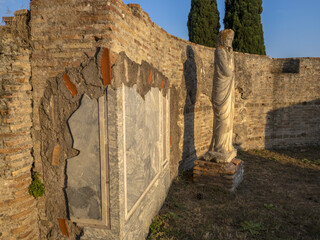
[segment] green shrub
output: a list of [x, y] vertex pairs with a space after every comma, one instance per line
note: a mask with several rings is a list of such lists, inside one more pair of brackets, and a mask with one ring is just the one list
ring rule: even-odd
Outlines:
[[34, 173], [32, 177], [32, 181], [29, 187], [29, 194], [33, 196], [37, 199], [39, 197], [43, 196], [45, 192], [45, 188], [44, 185], [39, 178], [37, 173]]

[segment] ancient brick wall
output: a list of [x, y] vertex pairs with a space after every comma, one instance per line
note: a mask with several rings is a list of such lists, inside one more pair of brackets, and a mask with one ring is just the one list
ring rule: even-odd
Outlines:
[[[73, 240], [80, 234], [80, 230], [70, 221], [65, 222], [69, 233], [61, 231], [58, 219], [68, 220], [68, 212], [64, 189], [66, 188], [66, 159], [74, 156], [78, 153], [72, 150], [72, 140], [67, 123], [67, 119], [77, 107], [81, 96], [83, 92], [90, 92], [89, 97], [96, 97], [97, 93], [94, 89], [101, 85], [98, 78], [87, 85], [77, 81], [73, 76], [78, 74], [89, 58], [94, 58], [98, 47], [108, 47], [108, 25], [112, 19], [109, 13], [108, 1], [103, 0], [85, 1], [73, 1], [65, 0], [59, 1], [33, 0], [30, 5], [31, 13], [31, 36], [34, 47], [31, 64], [32, 68], [33, 103], [33, 118], [35, 130], [33, 136], [35, 164], [35, 169], [43, 174], [44, 183], [47, 190], [46, 195], [38, 205], [41, 223], [40, 227], [41, 239], [60, 239], [63, 234], [69, 234]], [[65, 73], [71, 78], [64, 79]]]
[[[131, 60], [141, 64], [144, 60], [165, 75], [170, 82], [171, 150], [170, 170], [172, 179], [181, 170], [191, 168], [195, 159], [207, 151], [212, 137], [213, 113], [211, 101], [214, 64], [214, 49], [197, 45], [170, 35], [154, 23], [144, 11], [136, 4], [125, 5], [121, 0], [61, 0], [57, 1], [45, 0], [31, 0], [30, 45], [28, 41], [28, 28], [25, 23], [27, 18], [25, 12], [17, 12], [16, 18], [6, 18], [7, 27], [0, 27], [1, 36], [6, 36], [0, 39], [0, 69], [2, 89], [1, 96], [1, 153], [1, 196], [0, 207], [4, 214], [0, 218], [0, 231], [3, 236], [23, 237], [37, 240], [38, 233], [35, 219], [35, 203], [39, 212], [41, 239], [59, 239], [61, 235], [58, 219], [67, 219], [68, 215], [64, 198], [66, 158], [73, 154], [65, 144], [65, 138], [69, 133], [65, 124], [66, 120], [54, 117], [68, 115], [59, 103], [70, 101], [76, 106], [79, 95], [65, 97], [55, 94], [55, 90], [68, 94], [70, 83], [63, 78], [64, 74], [78, 74], [88, 59], [94, 58], [98, 48], [107, 48], [111, 50], [111, 63], [115, 61], [116, 55], [123, 51]], [[320, 119], [320, 58], [284, 59], [272, 59], [266, 56], [235, 53], [236, 65], [236, 93], [234, 139], [239, 148], [285, 147], [318, 144], [320, 139], [319, 123]], [[31, 179], [30, 169], [34, 160], [34, 170], [42, 175], [47, 190], [46, 196], [36, 201], [26, 193]], [[68, 222], [71, 236], [79, 235], [80, 230]], [[81, 91], [91, 91], [92, 86], [88, 83], [87, 90], [84, 85]], [[51, 95], [59, 100], [51, 106]], [[48, 126], [47, 119], [53, 119]], [[31, 87], [29, 81], [32, 73]], [[31, 97], [34, 103], [31, 108]], [[74, 84], [80, 84], [71, 79]]]
[[319, 122], [320, 118], [320, 58], [280, 59], [271, 59], [266, 57], [243, 54], [236, 54], [236, 75], [238, 83], [238, 92], [240, 93], [236, 101], [237, 112], [235, 122], [235, 131], [238, 135], [235, 140], [244, 148], [279, 148], [319, 144], [320, 134]]
[[[49, 77], [56, 76], [65, 71], [66, 67], [80, 66], [82, 57], [86, 54], [92, 57], [95, 47], [106, 47], [116, 54], [124, 50], [131, 60], [140, 63], [144, 60], [153, 65], [168, 77], [172, 86], [171, 103], [171, 150], [172, 156], [171, 171], [175, 177], [178, 168], [189, 168], [196, 157], [204, 153], [208, 148], [212, 134], [212, 109], [211, 98], [214, 61], [214, 49], [196, 45], [170, 35], [154, 23], [144, 11], [136, 4], [125, 5], [121, 0], [99, 1], [79, 1], [75, 4], [69, 1], [63, 1], [55, 2], [39, 0], [31, 2], [32, 21], [32, 37], [35, 47], [33, 58], [34, 108], [34, 120], [37, 131], [41, 130], [38, 113], [39, 104]], [[319, 63], [319, 59], [282, 60], [274, 59], [264, 56], [236, 53], [236, 79], [237, 83], [236, 98], [235, 129], [235, 142], [242, 148], [283, 147], [304, 143], [308, 144], [314, 142], [318, 135], [294, 132], [289, 136], [283, 132], [298, 129], [300, 125], [293, 125], [279, 133], [270, 120], [275, 118], [274, 110], [305, 102], [314, 101], [310, 105], [310, 111], [316, 111], [317, 107], [319, 74], [317, 70]], [[300, 116], [295, 110], [295, 114], [290, 115], [294, 123], [299, 124], [298, 117]], [[36, 159], [40, 159], [40, 146], [38, 142], [35, 149]], [[296, 88], [299, 99], [293, 100], [289, 97]], [[301, 89], [307, 90], [307, 86], [312, 89], [312, 93]], [[307, 125], [312, 129], [315, 121]], [[298, 80], [306, 78], [308, 83]]]
[[[168, 34], [162, 29], [151, 21], [147, 13], [143, 12], [139, 5], [133, 4], [125, 5], [120, 1], [110, 1], [110, 15], [114, 18], [110, 26], [109, 45], [113, 51], [118, 52], [125, 51], [128, 56], [135, 61], [140, 62], [144, 60], [152, 64], [166, 75], [170, 80], [172, 89], [171, 96], [171, 172], [176, 174], [178, 167], [182, 169], [191, 167], [194, 159], [207, 151], [212, 135], [213, 114], [211, 101], [214, 64], [214, 49], [196, 45]], [[274, 59], [264, 56], [235, 53], [236, 63], [236, 96], [234, 134], [234, 140], [240, 149], [300, 146], [306, 144], [318, 144], [320, 136], [319, 125], [319, 105], [320, 91], [319, 76], [320, 58], [284, 59]]]
[[30, 83], [31, 73], [30, 58], [31, 50], [28, 27], [29, 14], [27, 10], [15, 11], [15, 17], [7, 17], [3, 18], [6, 25], [0, 27], [0, 82], [1, 86], [0, 99], [0, 239], [37, 239], [39, 234], [38, 229], [38, 217], [36, 205], [36, 200], [28, 192], [28, 188], [31, 182], [31, 170], [33, 161], [31, 132], [32, 122], [32, 103], [31, 92], [32, 88]]

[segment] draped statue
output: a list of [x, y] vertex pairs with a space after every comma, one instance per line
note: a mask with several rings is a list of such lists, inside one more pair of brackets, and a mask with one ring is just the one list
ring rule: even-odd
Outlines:
[[213, 83], [213, 109], [214, 113], [213, 138], [209, 150], [203, 157], [206, 161], [212, 161], [220, 163], [226, 163], [230, 162], [235, 158], [237, 153], [232, 143], [234, 110], [234, 58], [232, 46], [232, 42], [234, 37], [234, 32], [230, 29], [226, 29], [219, 33], [217, 41], [217, 47], [215, 51], [215, 62], [214, 67], [215, 67]]

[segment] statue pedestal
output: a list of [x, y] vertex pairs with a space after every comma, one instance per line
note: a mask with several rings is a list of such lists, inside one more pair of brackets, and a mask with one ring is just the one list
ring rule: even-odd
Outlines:
[[217, 163], [208, 161], [200, 160], [195, 161], [195, 164], [193, 170], [193, 181], [200, 185], [204, 185], [217, 186], [229, 191], [234, 191], [241, 182], [242, 182], [244, 173], [243, 161], [239, 159], [234, 159], [228, 163]]

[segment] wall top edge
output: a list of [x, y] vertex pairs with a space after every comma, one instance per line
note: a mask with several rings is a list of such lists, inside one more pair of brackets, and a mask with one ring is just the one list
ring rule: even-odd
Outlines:
[[307, 59], [316, 60], [320, 60], [320, 57], [290, 57], [286, 58], [271, 58], [275, 60], [279, 60], [294, 59]]

